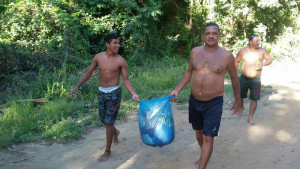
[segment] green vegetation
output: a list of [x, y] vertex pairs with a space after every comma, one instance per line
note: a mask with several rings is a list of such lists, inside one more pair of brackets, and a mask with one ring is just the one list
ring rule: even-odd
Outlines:
[[[13, 93], [8, 99], [8, 101], [2, 110], [4, 114], [0, 114], [0, 146], [5, 147], [15, 143], [34, 141], [43, 139], [49, 143], [58, 142], [66, 142], [80, 137], [82, 133], [86, 132], [90, 128], [104, 125], [100, 122], [97, 107], [97, 97], [98, 75], [94, 74], [90, 80], [84, 85], [81, 88], [74, 100], [70, 99], [69, 94], [73, 85], [69, 85], [65, 89], [62, 84], [70, 84], [70, 81], [78, 80], [79, 77], [67, 76], [63, 79], [67, 81], [52, 81], [53, 83], [44, 86], [39, 83], [49, 83], [49, 76], [41, 76], [41, 81], [38, 80], [29, 84], [24, 82], [19, 76], [12, 77], [27, 85], [21, 85], [22, 92]], [[153, 61], [146, 66], [140, 67], [132, 67], [130, 72], [131, 76], [131, 81], [141, 100], [146, 100], [164, 96], [169, 94], [179, 82], [188, 67], [188, 59], [174, 58], [172, 60], [164, 59]], [[128, 111], [138, 112], [138, 104], [130, 100], [131, 95], [122, 84], [122, 104], [118, 116], [118, 120], [125, 119]], [[181, 92], [176, 102], [181, 103], [187, 103], [191, 92], [188, 84]], [[35, 102], [27, 99], [35, 98], [33, 93], [42, 93], [50, 101], [42, 102]], [[233, 93], [231, 85], [225, 85], [225, 92], [229, 93]], [[51, 76], [57, 76], [56, 72]], [[41, 88], [31, 88], [34, 86]], [[27, 96], [26, 93], [32, 93]]]
[[[74, 100], [70, 99], [69, 92], [86, 70], [95, 54], [106, 49], [103, 40], [105, 34], [111, 31], [117, 32], [121, 37], [121, 45], [120, 54], [127, 60], [130, 79], [135, 89], [140, 95], [141, 100], [145, 100], [168, 95], [180, 80], [188, 65], [188, 57], [190, 50], [194, 47], [202, 44], [202, 33], [204, 24], [209, 21], [213, 21], [220, 25], [222, 30], [222, 39], [220, 45], [236, 54], [238, 50], [247, 45], [247, 36], [253, 33], [259, 34], [262, 40], [262, 47], [266, 48], [275, 59], [293, 58], [300, 57], [298, 48], [300, 44], [299, 34], [300, 20], [299, 14], [300, 4], [299, 0], [274, 1], [262, 0], [258, 1], [250, 0], [218, 0], [214, 1], [178, 0], [62, 0], [51, 1], [45, 0], [1, 0], [0, 5], [0, 147], [5, 147], [16, 143], [33, 141], [42, 139], [50, 142], [65, 142], [79, 137], [91, 127], [101, 126], [97, 110], [97, 97], [98, 75], [93, 75], [89, 81], [81, 87]], [[125, 119], [127, 111], [137, 111], [138, 104], [130, 101], [130, 95], [122, 84], [122, 103], [118, 119]], [[188, 84], [181, 92], [176, 102], [186, 103], [190, 92]], [[231, 86], [225, 85], [226, 92], [232, 93]], [[30, 101], [30, 99], [41, 99], [48, 100], [44, 102]]]
[[[27, 76], [13, 76], [11, 81], [17, 81], [24, 84], [14, 86], [14, 89], [20, 91], [16, 93], [12, 92], [4, 108], [1, 108], [4, 114], [0, 114], [0, 146], [4, 147], [15, 143], [33, 141], [43, 139], [50, 143], [55, 142], [66, 142], [72, 139], [79, 138], [88, 128], [102, 126], [98, 114], [97, 107], [98, 75], [95, 74], [85, 85], [83, 85], [74, 100], [70, 99], [69, 94], [72, 88], [71, 81], [78, 80], [79, 77], [64, 75], [67, 77], [59, 79], [58, 72], [56, 71], [51, 75], [47, 75], [36, 77], [42, 79], [26, 83]], [[168, 95], [175, 87], [188, 67], [188, 59], [177, 58], [170, 60], [160, 60], [152, 62], [141, 68], [133, 67], [131, 73], [131, 81], [136, 90], [140, 95], [141, 100], [151, 99]], [[128, 111], [133, 111], [137, 113], [138, 109], [138, 104], [130, 100], [131, 95], [122, 84], [122, 102], [120, 111], [118, 115], [119, 120], [124, 119]], [[182, 91], [179, 98], [175, 101], [180, 102], [186, 102], [190, 93], [188, 84]], [[28, 99], [36, 98], [37, 94], [39, 93], [49, 100], [45, 102], [36, 102]], [[68, 84], [66, 89], [63, 84]]]
[[[74, 102], [63, 99], [58, 99], [43, 103], [37, 103], [26, 101], [10, 101], [6, 104], [10, 105], [3, 109], [4, 114], [0, 115], [0, 137], [1, 135], [0, 142], [1, 147], [9, 145], [13, 143], [30, 141], [39, 139], [42, 133], [43, 137], [48, 139], [51, 135], [55, 136], [54, 134], [61, 134], [58, 136], [56, 136], [60, 142], [60, 137], [67, 139], [79, 137], [82, 132], [81, 127], [77, 125], [76, 119], [83, 117], [82, 110], [76, 111], [76, 109], [82, 109], [80, 104], [75, 104]], [[60, 133], [62, 130], [69, 128], [69, 133]]]

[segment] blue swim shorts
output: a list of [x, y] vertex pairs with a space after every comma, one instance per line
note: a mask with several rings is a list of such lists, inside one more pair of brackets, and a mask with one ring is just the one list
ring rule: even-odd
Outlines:
[[218, 132], [220, 125], [223, 109], [223, 96], [219, 96], [209, 101], [202, 101], [196, 100], [192, 94], [191, 94], [189, 102], [189, 123], [191, 123], [194, 130], [203, 130], [204, 135], [213, 137], [218, 135]]

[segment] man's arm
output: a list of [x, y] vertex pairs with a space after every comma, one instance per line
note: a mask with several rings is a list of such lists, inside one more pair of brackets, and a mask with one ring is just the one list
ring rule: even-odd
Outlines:
[[235, 59], [235, 64], [236, 70], [238, 70], [240, 61], [242, 60], [242, 51], [240, 50], [237, 55]]
[[190, 81], [192, 74], [192, 59], [190, 59], [190, 63], [188, 69], [183, 76], [181, 80], [176, 87], [170, 94], [170, 95], [174, 95], [176, 96], [172, 99], [177, 99], [178, 96], [183, 87]]
[[240, 93], [240, 88], [239, 79], [237, 74], [236, 63], [232, 54], [230, 54], [229, 58], [228, 71], [229, 72], [232, 84], [232, 87], [234, 92], [235, 98], [235, 102], [231, 109], [232, 110], [232, 114], [236, 114], [238, 111], [240, 107], [241, 102]]
[[127, 68], [127, 64], [125, 60], [125, 59], [122, 58], [121, 71], [123, 81], [124, 85], [127, 89], [132, 95], [132, 99], [137, 102], [140, 101], [139, 97], [135, 91], [134, 90], [130, 81], [128, 77]]
[[86, 82], [91, 76], [93, 73], [93, 72], [96, 68], [98, 64], [96, 59], [96, 55], [93, 59], [93, 60], [90, 66], [83, 76], [82, 77], [78, 83], [73, 89], [71, 92], [71, 97], [73, 98], [75, 94], [78, 90], [80, 86]]
[[265, 61], [263, 62], [263, 66], [266, 66], [271, 64], [273, 60], [272, 58], [267, 51], [268, 50], [264, 50], [264, 56], [263, 54]]

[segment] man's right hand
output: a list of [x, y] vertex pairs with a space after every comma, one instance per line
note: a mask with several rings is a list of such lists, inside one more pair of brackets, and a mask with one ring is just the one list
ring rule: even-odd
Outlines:
[[174, 95], [176, 96], [169, 99], [174, 100], [178, 98], [179, 92], [178, 92], [174, 90], [168, 95], [170, 96]]
[[74, 98], [75, 94], [78, 90], [79, 87], [76, 86], [71, 92], [71, 95], [70, 93], [72, 100]]
[[138, 95], [134, 94], [132, 97], [132, 98], [135, 102], [139, 102], [140, 100]]
[[235, 101], [232, 107], [231, 106], [232, 114], [231, 112], [232, 115], [237, 114], [238, 116], [242, 115], [240, 114], [241, 100], [241, 99], [239, 99], [235, 100]]

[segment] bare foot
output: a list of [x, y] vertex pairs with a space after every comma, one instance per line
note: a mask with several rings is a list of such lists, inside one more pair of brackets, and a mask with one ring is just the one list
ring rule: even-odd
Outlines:
[[104, 162], [108, 160], [111, 154], [111, 150], [105, 150], [105, 152], [96, 160], [99, 162]]
[[248, 119], [247, 122], [251, 125], [255, 125], [255, 123], [251, 120], [253, 119]]
[[120, 131], [116, 129], [116, 132], [113, 137], [113, 141], [114, 145], [117, 145], [119, 143], [118, 138], [119, 133], [120, 135]]
[[195, 167], [199, 168], [197, 167], [199, 167], [199, 163], [200, 159], [194, 162]]
[[237, 115], [239, 116], [237, 117], [241, 117], [242, 113], [244, 109], [244, 106], [241, 106], [239, 110]]

